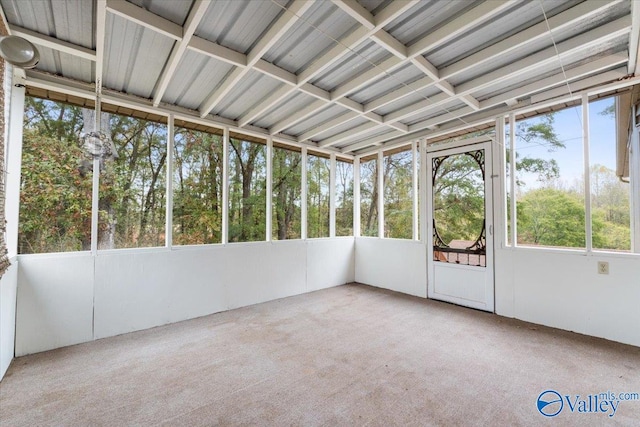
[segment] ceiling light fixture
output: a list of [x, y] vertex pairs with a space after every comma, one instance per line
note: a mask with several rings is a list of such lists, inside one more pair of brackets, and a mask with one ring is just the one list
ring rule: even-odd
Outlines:
[[40, 57], [38, 50], [31, 42], [21, 37], [11, 35], [9, 36], [0, 36], [0, 56], [10, 64], [16, 67], [28, 69], [33, 68], [39, 63]]

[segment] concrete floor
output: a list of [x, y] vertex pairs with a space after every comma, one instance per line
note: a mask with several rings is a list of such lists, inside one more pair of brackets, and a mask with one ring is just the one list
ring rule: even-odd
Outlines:
[[640, 425], [640, 401], [621, 401], [615, 415], [571, 412], [568, 404], [556, 418], [546, 418], [537, 411], [536, 402], [541, 392], [551, 388], [573, 399], [603, 392], [640, 392], [640, 348], [633, 347], [504, 318], [443, 303], [416, 298], [360, 285], [346, 285], [130, 334], [15, 359], [0, 387], [0, 426], [62, 425], [66, 426], [189, 425], [465, 425]]

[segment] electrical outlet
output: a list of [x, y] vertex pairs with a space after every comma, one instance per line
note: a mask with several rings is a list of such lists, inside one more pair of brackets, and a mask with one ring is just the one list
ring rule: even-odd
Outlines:
[[605, 261], [598, 261], [598, 273], [600, 274], [604, 274], [608, 275], [609, 273], [609, 263]]

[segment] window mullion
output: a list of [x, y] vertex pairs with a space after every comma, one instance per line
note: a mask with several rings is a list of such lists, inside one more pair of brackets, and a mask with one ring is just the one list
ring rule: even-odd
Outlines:
[[592, 252], [592, 234], [591, 211], [591, 201], [590, 170], [589, 147], [589, 103], [588, 94], [584, 94], [582, 97], [582, 123], [583, 143], [584, 157], [583, 155], [584, 167], [584, 186], [585, 208], [585, 234], [586, 252]]

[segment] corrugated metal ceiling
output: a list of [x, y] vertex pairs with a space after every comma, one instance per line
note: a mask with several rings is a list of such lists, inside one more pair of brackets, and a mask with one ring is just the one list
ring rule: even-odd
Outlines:
[[[328, 1], [282, 0], [212, 0], [200, 16], [193, 0], [138, 0], [109, 0], [105, 2], [68, 0], [0, 0], [0, 4], [11, 29], [22, 32], [40, 47], [41, 59], [37, 71], [93, 84], [96, 66], [87, 49], [95, 50], [97, 5], [106, 5], [104, 57], [95, 59], [103, 64], [103, 88], [159, 102], [172, 108], [187, 108], [215, 123], [216, 116], [226, 124], [244, 117], [251, 111], [256, 112], [245, 125], [266, 136], [272, 128], [293, 139], [331, 122], [335, 127], [316, 134], [312, 139], [319, 142], [338, 135], [337, 149], [380, 135], [397, 136], [399, 131], [385, 123], [385, 117], [403, 108], [417, 107], [433, 97], [444, 101], [435, 107], [400, 120], [407, 125], [445, 115], [452, 108], [472, 118], [477, 113], [452, 92], [469, 86], [469, 82], [490, 75], [493, 81], [476, 89], [470, 87], [467, 102], [479, 101], [533, 84], [562, 69], [554, 58], [554, 41], [558, 46], [570, 39], [576, 51], [561, 58], [566, 71], [578, 65], [584, 67], [615, 52], [628, 55], [631, 31], [638, 32], [630, 20], [631, 0], [604, 0], [596, 4], [610, 5], [595, 15], [578, 16], [575, 25], [522, 43], [519, 47], [473, 63], [452, 75], [445, 74], [460, 61], [534, 25], [582, 4], [579, 0], [516, 1], [512, 2], [423, 0], [411, 5], [387, 0], [358, 0], [359, 6], [346, 13], [355, 3], [336, 4]], [[408, 56], [417, 42], [443, 27], [447, 35], [431, 44], [418, 65]], [[593, 44], [592, 31], [616, 21], [617, 37], [604, 37]], [[513, 64], [536, 53], [547, 59], [520, 71]], [[183, 27], [190, 19], [196, 17], [197, 51]], [[383, 98], [388, 101], [373, 112], [380, 116], [364, 117], [365, 105]], [[425, 88], [407, 86], [416, 81], [428, 82], [434, 71], [440, 78]], [[380, 63], [396, 56], [399, 63], [390, 70], [380, 69]], [[333, 48], [338, 54], [319, 64], [319, 57]], [[358, 135], [349, 135], [358, 125], [366, 125], [372, 129]], [[246, 55], [256, 46], [264, 47], [259, 58]], [[513, 70], [513, 75], [496, 80], [499, 70]], [[394, 10], [387, 22], [379, 24], [376, 18]], [[625, 64], [616, 63], [587, 75], [594, 75]], [[346, 86], [352, 89], [337, 96], [332, 91]], [[440, 125], [452, 126], [451, 118], [442, 118]], [[249, 60], [251, 67], [260, 58], [259, 68], [244, 69]], [[458, 34], [456, 27], [476, 21]], [[485, 16], [476, 16], [478, 5], [484, 9]], [[167, 82], [166, 89], [160, 84], [162, 75]], [[56, 39], [67, 44], [56, 45]]]

